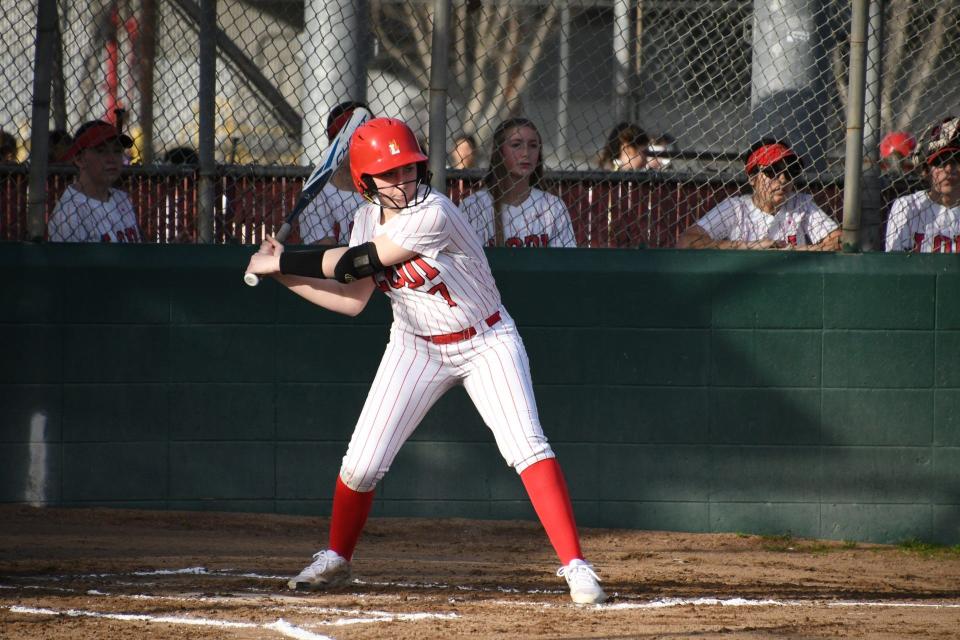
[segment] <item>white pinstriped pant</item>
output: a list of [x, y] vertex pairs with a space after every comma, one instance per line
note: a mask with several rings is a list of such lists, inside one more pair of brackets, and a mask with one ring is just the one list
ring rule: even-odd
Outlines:
[[454, 385], [462, 384], [494, 436], [501, 455], [519, 473], [535, 462], [555, 457], [539, 422], [525, 349], [512, 319], [501, 306], [501, 321], [490, 328], [482, 322], [475, 337], [452, 344], [436, 345], [412, 334], [393, 330], [342, 463], [340, 478], [350, 488], [359, 492], [371, 491], [388, 470], [404, 442], [409, 438], [433, 404]]

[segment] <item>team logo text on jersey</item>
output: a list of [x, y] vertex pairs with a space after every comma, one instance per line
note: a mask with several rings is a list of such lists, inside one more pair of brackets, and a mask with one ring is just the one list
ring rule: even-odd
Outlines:
[[[932, 245], [931, 252], [936, 253], [960, 253], [960, 234], [953, 238], [938, 234], [932, 238]], [[921, 252], [924, 241], [927, 235], [923, 233], [914, 233], [914, 239], [913, 252]]]
[[[549, 235], [545, 233], [540, 234], [535, 234], [527, 235], [522, 238], [517, 236], [509, 237], [504, 240], [504, 246], [511, 248], [536, 247], [549, 247]], [[487, 244], [492, 247], [496, 246], [496, 238], [491, 238]]]
[[452, 299], [446, 284], [442, 282], [432, 283], [440, 277], [440, 270], [427, 262], [423, 257], [419, 255], [403, 263], [389, 267], [381, 274], [376, 277], [376, 286], [385, 293], [392, 289], [400, 289], [405, 287], [411, 289], [419, 289], [428, 284], [432, 285], [425, 291], [429, 295], [440, 295], [446, 302], [449, 307], [457, 307], [456, 302]]
[[127, 228], [123, 230], [116, 229], [109, 233], [103, 233], [101, 236], [101, 242], [106, 243], [116, 242], [121, 243], [135, 243], [140, 242], [139, 234], [136, 228]]

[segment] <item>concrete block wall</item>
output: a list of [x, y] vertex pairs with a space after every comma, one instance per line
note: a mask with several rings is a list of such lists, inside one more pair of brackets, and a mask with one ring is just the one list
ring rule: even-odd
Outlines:
[[[792, 253], [596, 250], [502, 251], [489, 254], [506, 304], [518, 323], [529, 353], [542, 422], [565, 468], [581, 525], [698, 531], [735, 531], [891, 542], [913, 537], [954, 544], [960, 542], [960, 306], [960, 267], [955, 256], [821, 255]], [[250, 247], [35, 245], [6, 244], [0, 255], [0, 502], [325, 514], [347, 440], [385, 344], [390, 310], [379, 292], [360, 318], [342, 318], [312, 306], [269, 282], [251, 291], [240, 278]], [[490, 435], [463, 391], [457, 388], [437, 403], [378, 489], [374, 515], [533, 518], [519, 480], [502, 462]]]

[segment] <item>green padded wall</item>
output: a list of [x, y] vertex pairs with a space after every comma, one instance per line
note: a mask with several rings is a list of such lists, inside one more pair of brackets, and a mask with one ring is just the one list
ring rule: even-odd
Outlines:
[[[960, 265], [956, 256], [596, 250], [496, 251], [489, 253], [506, 305], [516, 319], [530, 356], [542, 422], [564, 467], [581, 525], [697, 531], [735, 531], [889, 542], [912, 538], [960, 544]], [[0, 244], [0, 502], [327, 514], [336, 471], [386, 340], [390, 309], [379, 292], [361, 317], [349, 319], [315, 308], [269, 281], [252, 290], [240, 281], [250, 247], [93, 246]], [[518, 477], [502, 463], [491, 436], [460, 388], [437, 403], [378, 489], [374, 515], [533, 518]]]

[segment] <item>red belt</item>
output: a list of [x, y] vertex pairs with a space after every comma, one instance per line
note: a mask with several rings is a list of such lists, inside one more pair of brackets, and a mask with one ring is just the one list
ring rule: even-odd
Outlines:
[[[477, 329], [474, 327], [470, 327], [461, 331], [452, 333], [430, 336], [417, 336], [434, 344], [450, 344], [469, 339], [477, 334]], [[501, 318], [499, 310], [484, 320], [487, 326], [491, 327], [500, 322]]]

